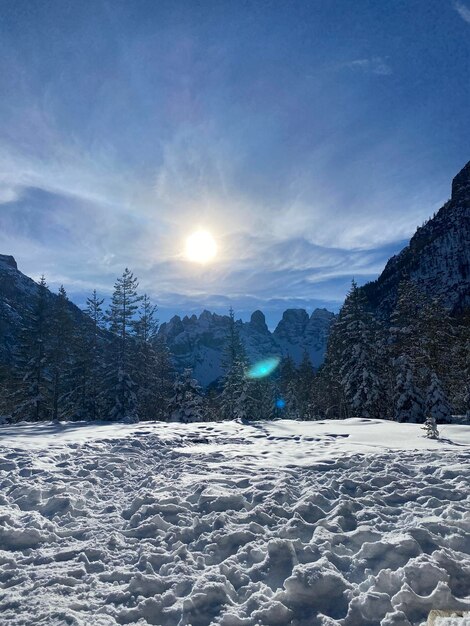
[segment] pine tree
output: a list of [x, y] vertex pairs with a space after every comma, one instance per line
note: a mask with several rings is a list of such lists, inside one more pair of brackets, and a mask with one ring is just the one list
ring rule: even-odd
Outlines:
[[135, 340], [137, 320], [136, 316], [142, 296], [137, 295], [138, 281], [127, 267], [121, 277], [116, 280], [111, 303], [106, 315], [110, 330], [115, 336], [115, 340], [109, 344], [107, 364], [107, 380], [109, 403], [109, 419], [124, 419], [134, 421], [138, 421], [137, 407], [136, 370], [135, 350], [136, 346]]
[[105, 371], [104, 356], [107, 341], [104, 330], [104, 315], [102, 307], [105, 299], [99, 299], [97, 293], [94, 289], [91, 296], [87, 298], [84, 312], [87, 316], [87, 320], [78, 327], [75, 336], [75, 343], [74, 347], [75, 357], [73, 372], [75, 384], [71, 394], [71, 400], [74, 405], [74, 418], [93, 421], [101, 418], [105, 409], [104, 400], [105, 389], [104, 382], [104, 375]]
[[437, 427], [436, 420], [432, 415], [428, 415], [422, 427], [421, 427], [425, 432], [425, 437], [432, 439], [439, 439], [439, 432]]
[[427, 343], [424, 338], [427, 334], [425, 319], [423, 313], [427, 304], [427, 298], [415, 282], [405, 278], [399, 285], [397, 302], [390, 319], [389, 340], [390, 357], [392, 362], [399, 357], [406, 356], [417, 385], [424, 389], [426, 382], [429, 378], [431, 368], [427, 348]]
[[440, 380], [435, 372], [432, 372], [430, 384], [427, 390], [426, 399], [426, 415], [441, 423], [451, 421], [451, 409], [446, 395], [444, 391]]
[[282, 405], [281, 414], [290, 419], [298, 419], [300, 416], [299, 405], [297, 395], [297, 381], [298, 373], [294, 363], [291, 357], [287, 356], [282, 359], [279, 370], [279, 383], [278, 381], [279, 395], [278, 401]]
[[165, 421], [169, 420], [170, 414], [170, 401], [173, 395], [174, 382], [175, 378], [174, 373], [174, 368], [169, 350], [164, 336], [158, 334], [154, 342], [155, 360], [156, 358], [155, 367], [155, 419]]
[[170, 420], [184, 423], [205, 421], [204, 401], [201, 389], [197, 381], [193, 378], [191, 369], [184, 370], [181, 376], [177, 376], [173, 390], [173, 396], [170, 401], [169, 406]]
[[246, 377], [246, 360], [245, 351], [240, 339], [234, 316], [233, 308], [230, 308], [229, 315], [229, 324], [226, 343], [224, 348], [222, 364], [225, 372], [222, 384], [222, 391], [220, 395], [219, 402], [221, 414], [223, 419], [242, 419], [246, 417], [247, 384]]
[[71, 352], [73, 324], [69, 306], [69, 301], [63, 284], [59, 289], [58, 295], [54, 302], [52, 311], [51, 328], [51, 336], [50, 365], [52, 381], [52, 419], [55, 421], [68, 416], [66, 395], [69, 390], [66, 385], [70, 381], [71, 359]]
[[50, 372], [48, 366], [48, 358], [50, 350], [50, 302], [48, 288], [43, 275], [39, 282], [32, 311], [27, 316], [21, 335], [21, 344], [19, 349], [18, 362], [16, 373], [17, 382], [12, 399], [14, 403], [13, 417], [14, 421], [24, 419], [37, 421], [49, 419], [51, 415], [51, 389]]
[[304, 420], [310, 420], [315, 419], [314, 384], [315, 374], [310, 358], [307, 352], [305, 351], [297, 372], [297, 380], [295, 385], [296, 389], [296, 401], [300, 417]]
[[331, 394], [338, 408], [338, 417], [348, 417], [355, 415], [370, 417], [382, 417], [384, 388], [383, 381], [383, 365], [381, 357], [380, 330], [379, 324], [367, 310], [367, 302], [363, 293], [353, 280], [352, 285], [338, 318], [332, 329], [328, 345], [326, 360], [321, 376], [329, 379]]
[[157, 376], [157, 356], [154, 345], [156, 339], [158, 328], [158, 321], [155, 316], [156, 314], [156, 306], [152, 305], [147, 294], [143, 295], [139, 317], [136, 326], [137, 352], [137, 358], [138, 410], [140, 419], [155, 419], [157, 412], [157, 405], [158, 401], [157, 396], [158, 383]]
[[264, 378], [248, 380], [246, 388], [245, 415], [247, 419], [255, 421], [262, 420], [271, 420], [276, 416], [275, 393], [275, 388], [272, 380], [269, 376]]
[[449, 367], [448, 384], [453, 405], [457, 414], [464, 415], [470, 420], [470, 311], [460, 317], [455, 326], [455, 338], [451, 346], [451, 366]]
[[416, 422], [421, 423], [424, 419], [424, 403], [419, 388], [417, 388], [414, 381], [412, 369], [409, 358], [404, 355], [395, 359], [395, 367], [397, 372], [396, 385], [395, 416], [396, 421], [403, 422]]

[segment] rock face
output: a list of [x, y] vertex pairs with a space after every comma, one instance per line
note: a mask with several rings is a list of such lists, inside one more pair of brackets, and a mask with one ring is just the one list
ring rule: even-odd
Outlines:
[[[0, 255], [0, 365], [12, 363], [15, 359], [20, 341], [21, 330], [28, 315], [35, 305], [35, 299], [38, 289], [37, 283], [17, 269], [17, 264], [13, 256], [7, 255]], [[89, 322], [87, 316], [77, 307], [73, 303], [68, 303], [76, 325]], [[52, 302], [58, 296], [48, 291], [48, 296]]]
[[284, 313], [282, 318], [274, 332], [274, 337], [279, 346], [281, 346], [284, 354], [289, 354], [297, 364], [302, 358], [305, 350], [308, 353], [313, 364], [317, 366], [321, 364], [324, 359], [327, 341], [329, 334], [331, 325], [336, 315], [325, 309], [318, 309], [314, 310], [310, 318], [304, 309], [288, 309]]
[[13, 256], [0, 254], [0, 263], [7, 265], [15, 269], [18, 269], [16, 261]]
[[390, 313], [396, 302], [398, 284], [407, 276], [418, 283], [430, 297], [439, 297], [444, 305], [453, 313], [460, 313], [470, 306], [470, 161], [453, 179], [451, 199], [428, 222], [418, 229], [407, 247], [389, 260], [383, 272], [377, 280], [364, 286], [363, 288], [373, 308], [386, 317]]
[[[271, 333], [267, 326], [264, 314], [258, 310], [253, 313], [249, 322], [244, 323], [240, 321], [236, 323], [249, 360], [253, 362], [272, 356], [283, 356], [290, 355], [298, 364], [306, 350], [313, 364], [318, 367], [323, 361], [330, 327], [335, 315], [324, 309], [316, 309], [310, 317], [304, 309], [289, 309], [284, 314], [275, 331]], [[213, 382], [223, 374], [222, 360], [229, 324], [229, 317], [205, 311], [199, 316], [183, 317], [175, 316], [167, 323], [162, 324], [159, 332], [165, 336], [170, 350], [173, 355], [178, 368], [191, 367], [200, 384], [207, 385]]]

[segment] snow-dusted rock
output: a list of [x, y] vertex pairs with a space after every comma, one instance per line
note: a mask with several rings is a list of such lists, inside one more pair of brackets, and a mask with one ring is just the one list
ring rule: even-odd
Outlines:
[[[330, 328], [336, 315], [324, 309], [316, 309], [310, 317], [304, 309], [288, 309], [273, 333], [267, 327], [264, 314], [258, 310], [253, 313], [249, 322], [236, 321], [236, 324], [248, 358], [251, 363], [274, 356], [291, 356], [298, 365], [306, 351], [309, 356], [312, 364], [317, 367], [323, 362]], [[205, 387], [223, 374], [222, 361], [229, 325], [229, 317], [205, 311], [199, 317], [195, 315], [182, 317], [174, 316], [169, 322], [161, 324], [160, 333], [165, 337], [178, 369], [191, 368], [196, 379]]]
[[365, 286], [364, 289], [371, 303], [380, 313], [389, 314], [396, 301], [398, 284], [403, 278], [408, 277], [417, 282], [422, 289], [431, 297], [440, 299], [451, 312], [460, 312], [465, 308], [470, 306], [470, 161], [456, 176], [453, 181], [451, 198], [437, 213], [434, 217], [416, 231], [408, 246], [389, 260], [383, 272], [377, 280]]

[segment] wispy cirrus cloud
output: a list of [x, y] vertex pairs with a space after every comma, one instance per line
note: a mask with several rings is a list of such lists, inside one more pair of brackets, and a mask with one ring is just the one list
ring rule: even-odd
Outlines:
[[[0, 37], [0, 252], [15, 254], [21, 270], [34, 276], [44, 271], [54, 287], [62, 281], [78, 298], [95, 286], [104, 295], [127, 264], [166, 313], [199, 311], [203, 306], [225, 311], [231, 303], [240, 314], [261, 306], [279, 314], [285, 306], [340, 306], [352, 274], [363, 281], [378, 275], [386, 260], [448, 196], [450, 179], [467, 148], [466, 58], [452, 54], [452, 75], [447, 71], [453, 39], [446, 35], [458, 20], [451, 9], [441, 41], [423, 16], [421, 39], [400, 2], [364, 12], [348, 1], [279, 4], [275, 7], [240, 10], [238, 3], [218, 2], [210, 12], [200, 3], [119, 3], [111, 13], [105, 1], [97, 0], [95, 19], [91, 20], [84, 4], [56, 2], [54, 13], [39, 6], [33, 12], [18, 12], [16, 0], [4, 0]], [[203, 268], [192, 266], [183, 259], [184, 237], [200, 226], [212, 231], [220, 247], [216, 264]], [[418, 64], [424, 48], [435, 51], [434, 63]], [[469, 9], [458, 0], [456, 8], [464, 20]], [[436, 79], [446, 75], [445, 87], [436, 89]], [[458, 97], [465, 102], [459, 117]]]
[[463, 20], [470, 24], [470, 8], [463, 3], [461, 2], [454, 2], [454, 7], [457, 12]]
[[387, 59], [379, 56], [368, 58], [360, 58], [345, 62], [338, 65], [338, 69], [347, 69], [383, 76], [392, 75], [392, 68]]

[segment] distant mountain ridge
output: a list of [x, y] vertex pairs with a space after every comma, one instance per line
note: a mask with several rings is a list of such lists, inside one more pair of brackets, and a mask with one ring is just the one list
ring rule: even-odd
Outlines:
[[438, 297], [449, 311], [455, 314], [462, 312], [470, 307], [470, 162], [453, 178], [451, 198], [431, 219], [416, 231], [408, 246], [388, 261], [384, 270], [377, 280], [367, 284], [362, 288], [374, 310], [384, 316], [388, 316], [395, 305], [398, 286], [401, 280], [408, 277], [415, 282], [432, 298]]
[[[298, 364], [306, 350], [314, 366], [318, 367], [323, 361], [330, 327], [335, 315], [325, 309], [316, 309], [310, 317], [304, 309], [287, 309], [274, 332], [268, 329], [264, 315], [260, 310], [253, 313], [249, 322], [238, 321], [237, 325], [250, 362], [273, 356], [290, 355]], [[213, 382], [223, 374], [222, 357], [227, 335], [229, 316], [204, 311], [198, 316], [174, 316], [169, 322], [161, 324], [159, 333], [165, 336], [177, 369], [192, 368], [198, 381], [205, 386]], [[13, 256], [0, 254], [0, 364], [8, 364], [13, 361], [20, 341], [21, 330], [28, 315], [32, 310], [39, 285], [19, 270]], [[75, 305], [68, 303], [76, 324], [89, 324], [91, 319]], [[54, 293], [48, 292], [51, 302], [57, 297]]]
[[[236, 321], [236, 323], [250, 363], [272, 356], [291, 356], [296, 363], [300, 363], [305, 351], [316, 368], [323, 362], [330, 328], [336, 316], [325, 309], [317, 309], [310, 315], [303, 309], [287, 309], [273, 333], [267, 328], [264, 314], [258, 310], [253, 313], [249, 322]], [[205, 386], [217, 380], [223, 374], [222, 360], [229, 324], [229, 316], [212, 313], [206, 310], [199, 317], [195, 315], [182, 317], [176, 315], [169, 322], [161, 324], [159, 332], [165, 337], [178, 369], [190, 367], [198, 381]]]

